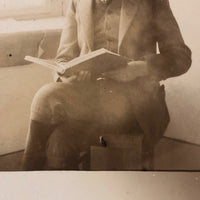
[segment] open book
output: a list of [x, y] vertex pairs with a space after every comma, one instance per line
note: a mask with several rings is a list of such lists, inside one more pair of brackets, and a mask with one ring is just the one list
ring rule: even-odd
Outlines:
[[104, 72], [116, 69], [121, 67], [125, 67], [130, 60], [128, 58], [120, 56], [120, 55], [107, 50], [103, 48], [101, 49], [100, 49], [78, 57], [73, 59], [65, 64], [60, 64], [54, 61], [47, 60], [29, 56], [25, 56], [25, 60], [36, 63], [54, 70], [58, 72], [61, 75], [68, 77], [79, 72], [80, 71], [84, 70], [85, 71], [90, 71], [92, 75], [97, 76]]

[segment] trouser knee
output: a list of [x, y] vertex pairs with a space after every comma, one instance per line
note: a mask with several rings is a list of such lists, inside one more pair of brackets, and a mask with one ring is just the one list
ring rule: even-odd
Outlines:
[[62, 96], [62, 92], [60, 92], [61, 88], [61, 84], [57, 83], [52, 83], [44, 86], [40, 89], [38, 91], [35, 95], [31, 106], [31, 119], [34, 120], [42, 122], [53, 123], [60, 120], [64, 118], [65, 113], [62, 113], [65, 111], [62, 109], [63, 105]]

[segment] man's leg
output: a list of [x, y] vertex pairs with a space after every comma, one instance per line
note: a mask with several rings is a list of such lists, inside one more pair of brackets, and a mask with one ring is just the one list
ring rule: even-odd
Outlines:
[[151, 143], [147, 141], [145, 137], [144, 138], [142, 145], [142, 170], [147, 170], [145, 171], [149, 170], [147, 171], [151, 170], [154, 170], [154, 146], [150, 145]]
[[46, 143], [52, 131], [52, 129], [51, 125], [47, 124], [43, 124], [42, 122], [34, 121], [36, 120], [31, 120], [29, 129], [28, 138], [24, 155], [23, 160], [23, 170], [40, 170], [44, 167], [46, 160]]
[[[73, 141], [68, 142], [67, 140], [71, 140], [70, 135], [69, 134], [71, 130], [66, 130], [71, 128], [67, 127], [68, 123], [69, 115], [75, 112], [74, 110], [76, 106], [73, 101], [77, 101], [80, 97], [79, 95], [70, 85], [61, 83], [52, 83], [41, 88], [36, 94], [32, 103], [31, 112], [31, 117], [28, 136], [24, 155], [23, 160], [23, 170], [38, 170], [45, 169], [46, 162], [47, 160], [46, 153], [48, 141], [52, 133], [55, 131], [59, 132], [63, 126], [64, 123], [65, 127], [65, 135], [66, 133], [65, 143], [68, 144], [67, 148], [72, 149], [67, 151], [73, 153], [73, 150], [69, 144], [73, 144]], [[70, 168], [71, 164], [68, 162], [69, 166], [65, 168]], [[70, 157], [69, 153], [66, 157]], [[68, 106], [70, 108], [67, 110]]]
[[[108, 81], [103, 81], [99, 82], [86, 84], [79, 84], [69, 85], [62, 83], [56, 83], [48, 85], [42, 88], [36, 95], [33, 102], [31, 112], [31, 121], [28, 139], [24, 157], [24, 169], [30, 170], [37, 169], [44, 169], [45, 160], [46, 158], [47, 142], [53, 131], [58, 133], [53, 135], [59, 135], [59, 132], [64, 123], [66, 136], [62, 141], [65, 141], [66, 147], [65, 151], [68, 155], [60, 153], [65, 156], [63, 156], [62, 162], [65, 169], [70, 169], [70, 160], [72, 156], [70, 152], [74, 155], [74, 142], [77, 138], [73, 137], [74, 132], [70, 128], [75, 126], [71, 124], [71, 121], [78, 119], [84, 121], [86, 126], [83, 128], [76, 129], [75, 134], [79, 139], [82, 134], [82, 140], [75, 144], [78, 146], [85, 142], [86, 146], [91, 144], [91, 140], [86, 139], [91, 137], [93, 142], [95, 131], [98, 135], [98, 130], [104, 132], [117, 131], [121, 126], [127, 127], [127, 121], [129, 122], [128, 126], [134, 126], [134, 117], [130, 102], [126, 92], [126, 87], [127, 86]], [[49, 158], [58, 157], [60, 149], [57, 148], [57, 156], [53, 156], [50, 152]], [[49, 168], [63, 168], [55, 165]], [[52, 163], [50, 158], [47, 163]], [[133, 117], [133, 121], [129, 120]], [[95, 135], [96, 141], [98, 140]], [[58, 143], [57, 147], [59, 146], [59, 141]], [[83, 129], [86, 130], [84, 133]], [[68, 168], [66, 165], [68, 163]]]
[[50, 170], [78, 170], [79, 161], [79, 157], [80, 151], [77, 139], [75, 134], [74, 133], [73, 129], [70, 129], [71, 125], [64, 123], [58, 125], [52, 133], [50, 137], [46, 146], [46, 155], [47, 157], [46, 162], [45, 169]]
[[142, 147], [142, 152], [143, 170], [153, 170], [154, 147], [158, 142], [164, 132], [169, 119], [168, 120], [168, 115], [164, 99], [164, 93], [163, 89], [157, 81], [148, 77], [138, 78], [138, 80], [134, 81], [130, 84], [130, 90], [129, 88], [131, 99], [131, 103], [139, 124], [142, 129], [144, 137]]

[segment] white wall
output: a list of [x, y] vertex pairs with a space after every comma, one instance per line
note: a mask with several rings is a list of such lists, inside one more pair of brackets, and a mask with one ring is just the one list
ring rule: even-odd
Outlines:
[[200, 67], [199, 69], [200, 61], [200, 10], [200, 0], [170, 0], [172, 10], [180, 26], [185, 43], [191, 48], [193, 55], [193, 63], [191, 68], [188, 73], [176, 78], [170, 79], [166, 81], [167, 101], [171, 117], [171, 122], [165, 135], [171, 137], [180, 139], [195, 143], [200, 144]]

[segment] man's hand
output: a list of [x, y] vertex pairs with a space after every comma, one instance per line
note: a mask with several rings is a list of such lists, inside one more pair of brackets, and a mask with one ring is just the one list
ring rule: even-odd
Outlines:
[[76, 75], [76, 79], [73, 80], [77, 81], [90, 81], [91, 79], [91, 73], [88, 71], [81, 71]]
[[87, 82], [91, 80], [91, 73], [88, 71], [81, 71], [75, 75], [73, 75], [67, 78], [65, 77], [60, 77], [62, 81], [66, 83], [67, 81], [67, 83], [74, 82], [80, 82], [82, 81]]
[[116, 81], [122, 82], [126, 82], [135, 80], [137, 77], [146, 76], [148, 75], [148, 71], [147, 64], [145, 61], [132, 61], [128, 63], [128, 64], [125, 68], [121, 68], [116, 70], [110, 71], [103, 74], [106, 77], [112, 79]]

